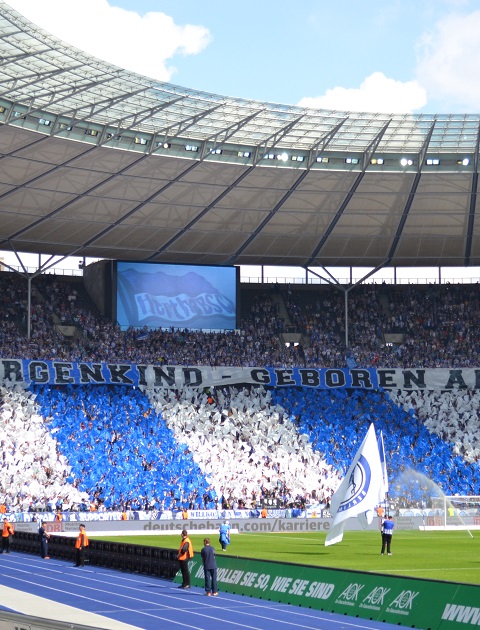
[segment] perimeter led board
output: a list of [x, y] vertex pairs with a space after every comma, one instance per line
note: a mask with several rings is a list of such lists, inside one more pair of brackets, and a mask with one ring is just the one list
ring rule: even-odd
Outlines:
[[123, 331], [131, 327], [157, 329], [222, 330], [233, 330], [237, 328], [237, 315], [238, 267], [161, 264], [118, 261], [116, 265], [116, 319]]

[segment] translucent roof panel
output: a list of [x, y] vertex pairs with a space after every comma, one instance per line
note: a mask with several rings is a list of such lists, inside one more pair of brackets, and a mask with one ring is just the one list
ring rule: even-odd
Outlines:
[[394, 265], [480, 265], [479, 223], [477, 216], [480, 117], [472, 115], [398, 114], [318, 110], [242, 99], [194, 90], [141, 76], [92, 57], [68, 45], [35, 26], [0, 0], [0, 151], [3, 157], [0, 172], [0, 248], [18, 251], [139, 260], [225, 264], [361, 266]]

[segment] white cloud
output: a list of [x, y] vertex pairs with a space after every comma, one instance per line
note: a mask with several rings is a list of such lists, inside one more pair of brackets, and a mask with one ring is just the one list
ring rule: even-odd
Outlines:
[[337, 87], [327, 90], [324, 96], [302, 98], [298, 105], [304, 107], [348, 111], [398, 113], [409, 113], [421, 108], [426, 104], [427, 100], [426, 90], [416, 81], [401, 82], [387, 77], [382, 72], [376, 72], [365, 78], [359, 88], [351, 88]]
[[65, 0], [6, 0], [11, 7], [45, 30], [67, 42], [97, 57], [129, 70], [164, 81], [169, 81], [176, 70], [167, 63], [175, 54], [188, 55], [197, 54], [206, 47], [211, 40], [211, 35], [207, 28], [199, 25], [176, 25], [171, 17], [161, 12], [149, 12], [144, 15], [113, 6], [106, 0], [85, 0], [72, 6]]
[[453, 108], [476, 113], [480, 112], [480, 83], [477, 79], [480, 65], [480, 11], [476, 11], [469, 14], [454, 13], [437, 22], [432, 31], [424, 35], [419, 42], [419, 59], [417, 69], [418, 80], [426, 87], [430, 98], [442, 100]]

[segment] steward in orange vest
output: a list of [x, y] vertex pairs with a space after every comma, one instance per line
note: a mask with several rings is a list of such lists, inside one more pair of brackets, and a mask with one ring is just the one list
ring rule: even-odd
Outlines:
[[181, 536], [182, 534], [182, 540], [179, 548], [178, 555], [178, 559], [182, 576], [182, 585], [178, 588], [185, 589], [190, 589], [190, 574], [188, 564], [189, 559], [193, 558], [194, 554], [193, 546], [186, 530], [183, 530]]
[[85, 527], [82, 523], [79, 527], [79, 534], [75, 542], [75, 551], [76, 549], [75, 558], [75, 567], [84, 567], [85, 552], [85, 548], [89, 545], [89, 541], [85, 529]]
[[11, 539], [14, 534], [14, 529], [12, 525], [8, 521], [6, 517], [3, 520], [2, 540], [2, 544], [0, 553], [7, 552], [5, 553], [10, 553], [10, 547]]

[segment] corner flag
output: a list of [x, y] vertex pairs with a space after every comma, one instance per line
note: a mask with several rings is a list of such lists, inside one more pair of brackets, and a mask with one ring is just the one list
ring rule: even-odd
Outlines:
[[325, 541], [325, 546], [333, 545], [342, 540], [345, 521], [350, 517], [358, 516], [363, 528], [373, 521], [374, 509], [379, 504], [379, 498], [383, 485], [382, 465], [373, 423], [372, 423], [346, 475], [331, 500], [330, 512], [334, 519]]

